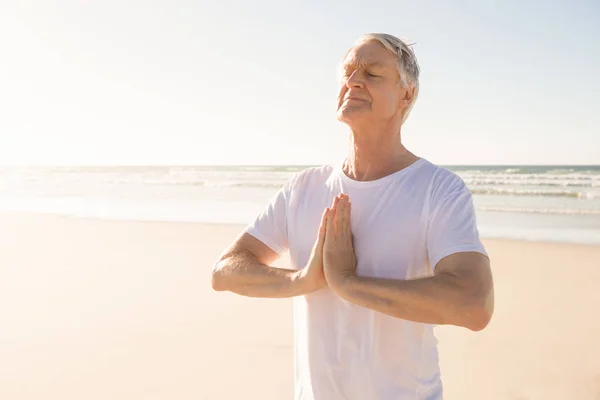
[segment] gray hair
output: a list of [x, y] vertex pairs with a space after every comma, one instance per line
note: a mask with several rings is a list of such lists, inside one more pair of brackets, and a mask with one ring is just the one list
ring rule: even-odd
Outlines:
[[381, 33], [369, 33], [359, 37], [350, 50], [358, 45], [374, 40], [382, 44], [391, 54], [395, 56], [401, 84], [405, 87], [415, 86], [415, 91], [413, 97], [403, 117], [402, 124], [406, 120], [417, 98], [419, 91], [419, 80], [420, 68], [418, 64], [416, 56], [410, 46], [397, 37], [389, 34]]

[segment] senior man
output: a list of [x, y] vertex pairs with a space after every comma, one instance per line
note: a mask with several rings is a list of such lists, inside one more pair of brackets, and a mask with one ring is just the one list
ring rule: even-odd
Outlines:
[[[419, 88], [419, 67], [412, 49], [397, 37], [387, 34], [367, 34], [360, 38], [343, 57], [340, 88], [337, 103], [337, 118], [349, 127], [349, 147], [343, 163], [304, 169], [289, 180], [268, 205], [223, 254], [213, 268], [212, 283], [214, 290], [227, 290], [244, 296], [277, 298], [294, 297], [295, 400], [386, 399], [443, 399], [443, 392], [434, 327], [442, 324], [460, 326], [477, 332], [486, 327], [493, 313], [493, 282], [489, 259], [479, 237], [471, 194], [461, 179], [454, 173], [410, 152], [402, 143], [401, 128], [416, 100]], [[283, 269], [270, 266], [287, 249], [290, 253], [292, 269]]]

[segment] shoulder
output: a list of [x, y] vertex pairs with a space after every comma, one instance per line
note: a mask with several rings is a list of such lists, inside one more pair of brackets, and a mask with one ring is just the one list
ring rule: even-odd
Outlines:
[[319, 165], [321, 166], [316, 166], [305, 168], [295, 173], [293, 177], [288, 182], [289, 190], [296, 191], [308, 186], [313, 186], [316, 184], [322, 183], [328, 180], [335, 169], [330, 165]]
[[427, 176], [430, 186], [430, 193], [432, 198], [442, 198], [453, 193], [467, 191], [469, 191], [463, 179], [456, 173], [447, 168], [432, 163], [426, 160], [426, 168], [423, 169], [428, 176]]
[[428, 182], [426, 201], [428, 205], [429, 212], [434, 214], [441, 209], [451, 207], [458, 204], [467, 204], [471, 202], [472, 196], [471, 192], [462, 178], [455, 172], [443, 166], [437, 165], [425, 160], [425, 166], [419, 170], [423, 173], [420, 178], [423, 182]]

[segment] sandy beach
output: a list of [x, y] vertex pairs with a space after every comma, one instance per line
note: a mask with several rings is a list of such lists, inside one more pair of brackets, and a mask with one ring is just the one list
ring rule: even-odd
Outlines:
[[[211, 291], [210, 270], [219, 254], [243, 228], [238, 225], [109, 221], [23, 213], [0, 214], [0, 400], [74, 399], [252, 399], [293, 399], [292, 332], [291, 300], [254, 299]], [[457, 327], [437, 327], [446, 399], [583, 400], [600, 398], [600, 319], [596, 309], [600, 301], [600, 246], [495, 240], [484, 241], [491, 257], [496, 289], [496, 313], [486, 331], [476, 333]]]

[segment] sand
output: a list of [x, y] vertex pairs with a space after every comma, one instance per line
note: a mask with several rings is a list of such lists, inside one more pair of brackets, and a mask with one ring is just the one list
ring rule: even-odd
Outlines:
[[[214, 293], [210, 286], [210, 269], [219, 254], [239, 232], [242, 226], [177, 223], [107, 221], [22, 213], [0, 214], [0, 400], [59, 399], [251, 399], [293, 399], [292, 330], [291, 300], [250, 299], [229, 293]], [[600, 251], [600, 246], [485, 240], [491, 258], [496, 288], [496, 314], [487, 329], [479, 333], [448, 326], [436, 327], [446, 399], [512, 399], [577, 400], [600, 399]]]

